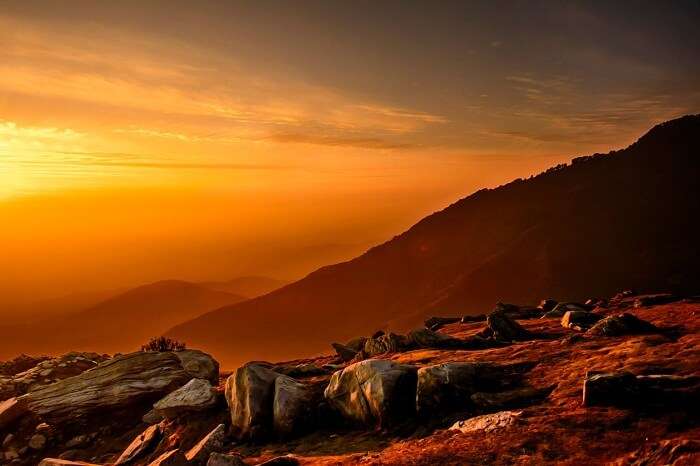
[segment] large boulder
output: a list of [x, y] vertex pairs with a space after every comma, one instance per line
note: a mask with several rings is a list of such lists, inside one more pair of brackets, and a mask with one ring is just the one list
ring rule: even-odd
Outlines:
[[231, 415], [233, 436], [242, 439], [259, 440], [270, 434], [272, 423], [272, 415], [275, 387], [275, 381], [280, 374], [272, 370], [269, 365], [258, 363], [249, 363], [237, 369], [226, 381], [225, 394]]
[[661, 374], [657, 375], [637, 375], [624, 371], [605, 373], [588, 372], [584, 380], [583, 389], [583, 406], [603, 406], [638, 407], [647, 408], [656, 406], [667, 407], [681, 407], [696, 406], [700, 400], [700, 376], [682, 376]]
[[458, 410], [467, 409], [471, 404], [470, 396], [474, 393], [494, 389], [500, 385], [500, 381], [503, 376], [503, 371], [493, 364], [476, 362], [466, 362], [462, 363], [446, 363], [420, 368], [417, 373], [416, 408], [419, 415], [424, 416], [434, 416]]
[[102, 363], [93, 369], [44, 387], [39, 388], [21, 397], [31, 412], [40, 416], [48, 421], [59, 424], [76, 420], [103, 412], [127, 411], [131, 408], [151, 403], [185, 384], [194, 377], [215, 381], [218, 377], [218, 363], [210, 356], [198, 350], [187, 350], [176, 352], [137, 352], [116, 357]]
[[315, 410], [318, 404], [318, 396], [313, 387], [303, 384], [288, 376], [282, 375], [276, 378], [274, 385], [273, 416], [273, 425], [275, 433], [280, 437], [288, 437], [294, 434], [300, 434], [311, 428], [316, 417]]
[[600, 320], [603, 317], [598, 314], [586, 311], [570, 311], [572, 310], [566, 312], [562, 318], [561, 323], [563, 327], [579, 331], [584, 331], [588, 329]]
[[609, 337], [640, 334], [655, 333], [660, 332], [658, 328], [652, 324], [633, 315], [628, 313], [624, 313], [606, 317], [599, 321], [588, 330], [588, 333], [597, 336], [605, 336]]
[[362, 425], [381, 426], [397, 423], [411, 416], [415, 410], [415, 399], [417, 375], [415, 367], [396, 363], [392, 361], [379, 359], [369, 359], [351, 365], [333, 374], [324, 394], [330, 405], [341, 413], [346, 419]]
[[524, 328], [504, 312], [496, 310], [487, 316], [487, 321], [486, 336], [490, 336], [497, 340], [506, 341], [526, 340], [532, 337], [531, 333]]
[[217, 399], [216, 392], [213, 388], [208, 380], [196, 378], [189, 381], [188, 383], [167, 395], [153, 405], [154, 415], [170, 419], [174, 418], [185, 413], [204, 411], [211, 408], [216, 405]]

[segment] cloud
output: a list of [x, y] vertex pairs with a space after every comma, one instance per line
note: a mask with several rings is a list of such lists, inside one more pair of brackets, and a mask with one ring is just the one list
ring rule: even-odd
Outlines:
[[289, 133], [277, 134], [266, 137], [265, 140], [277, 143], [286, 144], [309, 144], [336, 147], [352, 147], [366, 149], [410, 149], [419, 147], [418, 145], [406, 143], [392, 142], [376, 138], [349, 137], [335, 136], [328, 136], [312, 134]]

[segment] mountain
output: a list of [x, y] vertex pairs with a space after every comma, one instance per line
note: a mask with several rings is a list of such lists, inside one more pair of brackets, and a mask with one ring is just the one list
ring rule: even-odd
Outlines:
[[627, 149], [575, 159], [527, 180], [519, 179], [498, 188], [481, 190], [425, 218], [404, 233], [350, 261], [322, 268], [301, 280], [255, 299], [221, 308], [175, 327], [167, 334], [212, 352], [227, 367], [252, 359], [276, 359], [328, 350], [328, 340], [343, 340], [384, 327], [403, 329], [418, 324], [427, 315], [474, 314], [488, 311], [498, 301], [526, 304], [550, 296], [563, 300], [582, 300], [591, 294], [608, 295], [621, 288], [694, 292], [700, 288], [699, 251], [700, 187], [700, 114], [659, 124]]
[[245, 300], [242, 296], [215, 290], [185, 281], [165, 280], [133, 288], [82, 310], [23, 324], [0, 327], [3, 343], [0, 348], [0, 358], [26, 352], [34, 354], [47, 353], [57, 353], [76, 350], [85, 350], [103, 352], [123, 352], [137, 349], [151, 337], [160, 335], [172, 326], [196, 317], [211, 309]]
[[282, 287], [289, 283], [284, 281], [262, 276], [245, 276], [226, 281], [219, 281], [201, 282], [199, 284], [213, 290], [221, 291], [245, 297], [249, 299], [263, 295]]

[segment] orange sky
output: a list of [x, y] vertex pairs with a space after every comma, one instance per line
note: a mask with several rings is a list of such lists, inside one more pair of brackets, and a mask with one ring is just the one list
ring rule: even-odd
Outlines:
[[[0, 16], [0, 239], [7, 248], [0, 265], [11, 272], [0, 288], [5, 297], [27, 299], [89, 289], [117, 287], [165, 278], [224, 279], [251, 272], [292, 279], [327, 261], [347, 258], [401, 231], [422, 216], [480, 188], [534, 173], [577, 155], [623, 147], [656, 122], [696, 110], [700, 101], [691, 50], [683, 47], [684, 16], [670, 12], [655, 17], [656, 24], [636, 22], [611, 9], [571, 5], [499, 16], [487, 3], [470, 6], [447, 2], [428, 14], [415, 4], [360, 2], [330, 7], [325, 1], [265, 8], [253, 2], [201, 2], [195, 12], [189, 2], [76, 2], [68, 6], [52, 1], [5, 2]], [[618, 38], [614, 45], [605, 39], [613, 33]]]

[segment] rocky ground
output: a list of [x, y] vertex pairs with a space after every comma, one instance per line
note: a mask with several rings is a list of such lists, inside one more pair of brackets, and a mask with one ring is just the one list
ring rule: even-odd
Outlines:
[[74, 353], [53, 359], [24, 357], [1, 365], [0, 392], [5, 399], [0, 406], [0, 463], [59, 465], [86, 464], [182, 465], [300, 464], [305, 465], [565, 464], [674, 465], [700, 464], [700, 301], [667, 295], [638, 296], [626, 291], [608, 300], [595, 299], [583, 304], [544, 301], [538, 308], [499, 304], [489, 316], [429, 319], [425, 328], [403, 335], [380, 333], [333, 345], [333, 354], [314, 359], [276, 363], [252, 362], [229, 374], [220, 374], [217, 362], [199, 351], [133, 353], [114, 357]]

